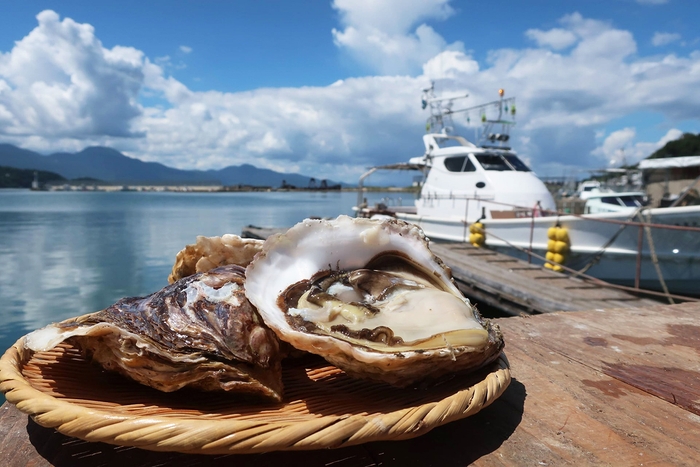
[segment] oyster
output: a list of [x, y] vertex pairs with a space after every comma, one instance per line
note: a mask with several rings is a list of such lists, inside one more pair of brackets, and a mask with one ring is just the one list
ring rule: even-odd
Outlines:
[[263, 241], [256, 239], [245, 239], [233, 234], [226, 234], [220, 237], [213, 237], [197, 236], [195, 244], [186, 245], [176, 256], [176, 260], [168, 279], [171, 284], [184, 277], [201, 272], [205, 272], [217, 267], [230, 264], [246, 267], [252, 260], [254, 256], [261, 248]]
[[102, 311], [48, 326], [28, 334], [24, 345], [34, 351], [47, 351], [68, 338], [104, 368], [116, 371], [143, 384], [169, 393], [185, 386], [206, 390], [221, 390], [255, 394], [278, 401], [282, 400], [281, 358], [278, 339], [272, 331], [266, 327], [244, 294], [244, 269], [234, 264], [189, 276], [149, 296], [137, 298], [126, 298]]
[[246, 294], [265, 322], [280, 338], [296, 348], [320, 355], [352, 376], [378, 380], [399, 386], [406, 386], [426, 378], [433, 378], [448, 373], [478, 368], [496, 359], [504, 344], [498, 327], [483, 319], [455, 285], [449, 269], [428, 249], [428, 240], [417, 226], [395, 219], [379, 221], [341, 216], [334, 220], [305, 220], [284, 233], [270, 237], [246, 270]]

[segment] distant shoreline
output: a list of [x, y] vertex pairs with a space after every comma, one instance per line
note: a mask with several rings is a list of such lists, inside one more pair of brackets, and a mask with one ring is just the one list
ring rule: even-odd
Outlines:
[[[1, 188], [5, 190], [19, 190], [53, 192], [170, 192], [203, 193], [229, 193], [252, 192], [320, 192], [324, 193], [341, 192], [357, 192], [361, 189], [357, 187], [344, 187], [337, 189], [305, 188], [244, 187], [232, 186], [182, 185], [139, 185], [135, 184], [115, 185], [79, 185], [65, 184], [63, 185], [54, 185], [35, 190], [25, 187], [13, 187]], [[362, 192], [383, 192], [416, 193], [416, 187], [373, 187], [362, 187]]]

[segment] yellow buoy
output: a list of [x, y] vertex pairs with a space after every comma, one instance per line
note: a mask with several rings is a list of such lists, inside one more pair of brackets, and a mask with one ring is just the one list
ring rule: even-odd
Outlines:
[[[569, 249], [569, 246], [567, 242], [556, 240], [558, 241], [554, 241], [554, 244], [550, 250], [563, 255], [567, 253]], [[551, 240], [547, 243], [549, 247], [549, 242], [553, 242]]]
[[484, 227], [482, 223], [480, 222], [476, 222], [472, 224], [471, 224], [469, 228], [470, 233], [480, 233], [482, 232]]
[[548, 239], [547, 244], [547, 250], [545, 258], [552, 263], [545, 263], [543, 267], [557, 271], [563, 271], [563, 267], [561, 265], [566, 262], [568, 252], [570, 251], [570, 240], [568, 234], [568, 230], [558, 225], [549, 228], [547, 232]]
[[568, 244], [569, 242], [568, 230], [564, 228], [559, 228], [556, 233], [556, 240], [559, 241], [564, 242]]

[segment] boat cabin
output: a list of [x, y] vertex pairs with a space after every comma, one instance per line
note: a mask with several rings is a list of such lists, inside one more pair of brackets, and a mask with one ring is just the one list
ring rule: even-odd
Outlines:
[[642, 192], [622, 192], [618, 193], [613, 192], [609, 193], [594, 193], [590, 194], [586, 201], [584, 208], [584, 214], [594, 214], [614, 212], [627, 212], [632, 213], [639, 208], [648, 205], [648, 197]]
[[493, 147], [476, 146], [462, 137], [439, 134], [428, 134], [423, 136], [426, 152], [424, 156], [411, 159], [411, 163], [422, 163], [429, 167], [424, 179], [420, 197], [415, 203], [419, 215], [440, 218], [461, 218], [471, 222], [483, 215], [490, 217], [517, 216], [518, 211], [529, 216], [533, 209], [554, 210], [555, 206], [552, 196], [545, 186], [522, 160], [505, 146]]

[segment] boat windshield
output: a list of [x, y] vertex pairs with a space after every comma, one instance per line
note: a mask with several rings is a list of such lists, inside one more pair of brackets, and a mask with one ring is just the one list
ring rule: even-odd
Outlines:
[[532, 170], [514, 154], [505, 154], [504, 156], [513, 168], [517, 171], [521, 171], [528, 172]]
[[447, 170], [451, 172], [472, 172], [476, 170], [475, 166], [469, 158], [465, 155], [461, 156], [457, 156], [449, 157], [445, 158], [444, 163]]
[[519, 158], [513, 154], [504, 154], [506, 155], [499, 154], [486, 153], [474, 155], [483, 168], [488, 171], [531, 171]]
[[617, 205], [631, 207], [639, 207], [644, 206], [644, 200], [643, 196], [639, 195], [624, 195], [620, 196], [610, 196], [602, 197], [601, 202], [607, 204]]

